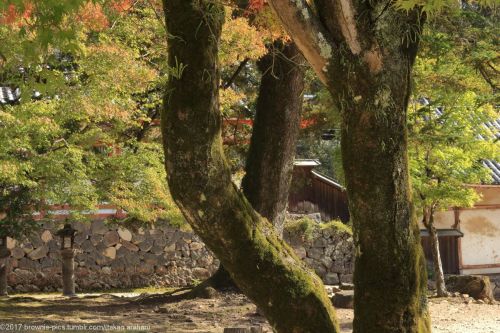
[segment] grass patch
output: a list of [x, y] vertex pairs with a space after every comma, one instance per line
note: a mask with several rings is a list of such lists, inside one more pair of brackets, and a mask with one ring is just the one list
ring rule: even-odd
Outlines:
[[353, 234], [352, 227], [347, 224], [345, 224], [339, 220], [332, 220], [332, 221], [325, 223], [320, 224], [320, 228], [323, 230], [328, 230], [337, 231], [345, 233], [347, 233], [352, 236]]
[[333, 232], [346, 233], [352, 236], [353, 235], [352, 228], [347, 224], [345, 224], [339, 220], [333, 220], [329, 222], [325, 223], [320, 223], [313, 220], [307, 217], [302, 218], [297, 220], [287, 221], [285, 225], [285, 230], [293, 235], [299, 235], [303, 238], [307, 240], [313, 240], [315, 231], [329, 230], [327, 231]]

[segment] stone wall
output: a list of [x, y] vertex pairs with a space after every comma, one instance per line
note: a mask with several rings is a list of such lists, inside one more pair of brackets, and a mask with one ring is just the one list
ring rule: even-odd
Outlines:
[[[133, 231], [113, 225], [108, 225], [101, 221], [96, 221], [91, 224], [76, 223], [72, 226], [78, 230], [75, 239], [75, 278], [77, 291], [118, 288], [131, 288], [149, 286], [184, 286], [192, 283], [196, 280], [203, 280], [211, 275], [217, 268], [218, 262], [194, 233], [179, 230], [166, 225], [157, 226], [153, 229], [140, 229]], [[11, 272], [8, 276], [8, 283], [11, 290], [20, 292], [43, 291], [55, 291], [61, 289], [60, 239], [54, 234], [62, 226], [48, 223], [36, 234], [23, 241], [8, 239], [7, 246], [12, 252], [10, 260]]]
[[349, 229], [340, 222], [334, 222], [323, 224], [312, 221], [306, 222], [311, 224], [305, 230], [296, 224], [295, 227], [289, 224], [285, 229], [284, 238], [294, 249], [301, 259], [312, 268], [322, 279], [325, 284], [330, 285], [335, 285], [341, 283], [352, 283], [352, 276], [354, 269], [354, 250], [352, 234]]
[[[77, 292], [118, 288], [133, 288], [149, 286], [166, 287], [185, 286], [206, 279], [217, 269], [218, 261], [194, 233], [179, 230], [168, 225], [159, 225], [151, 229], [140, 229], [133, 231], [100, 221], [96, 221], [91, 224], [74, 223], [73, 227], [78, 230], [75, 239], [75, 279]], [[60, 239], [55, 234], [61, 225], [47, 222], [39, 232], [22, 241], [8, 239], [8, 247], [12, 252], [10, 262], [11, 269], [7, 279], [12, 292], [56, 291], [61, 289]], [[287, 229], [284, 236], [304, 261], [313, 268], [326, 284], [339, 284], [339, 278], [343, 282], [352, 282], [353, 256], [352, 238], [349, 232], [335, 227], [321, 227], [314, 222], [318, 226], [306, 235], [299, 230]]]

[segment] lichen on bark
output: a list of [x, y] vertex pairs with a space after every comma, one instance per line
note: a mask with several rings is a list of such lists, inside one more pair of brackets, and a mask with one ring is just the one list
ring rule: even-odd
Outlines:
[[[254, 301], [278, 332], [298, 333], [339, 332], [333, 308], [320, 279], [299, 260], [291, 248], [278, 237], [270, 223], [256, 212], [244, 196], [231, 181], [229, 169], [223, 153], [221, 135], [221, 118], [218, 102], [219, 72], [217, 59], [219, 38], [223, 22], [222, 5], [219, 1], [187, 0], [163, 0], [168, 31], [171, 37], [168, 42], [169, 63], [172, 67], [181, 62], [185, 67], [181, 77], [170, 77], [162, 117], [162, 129], [169, 186], [173, 197], [193, 229], [216, 255], [242, 291]], [[200, 200], [203, 195], [207, 200]]]

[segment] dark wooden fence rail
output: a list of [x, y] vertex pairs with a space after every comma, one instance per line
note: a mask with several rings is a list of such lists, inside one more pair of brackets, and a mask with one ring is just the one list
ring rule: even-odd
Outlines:
[[344, 222], [349, 222], [348, 202], [347, 195], [345, 188], [330, 178], [321, 174], [310, 167], [295, 167], [289, 198], [288, 211], [292, 213], [308, 214], [313, 213], [320, 213], [322, 221], [329, 221], [335, 219], [339, 219]]

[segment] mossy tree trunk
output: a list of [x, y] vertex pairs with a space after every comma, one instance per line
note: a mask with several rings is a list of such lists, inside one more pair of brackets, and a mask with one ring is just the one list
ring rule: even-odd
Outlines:
[[212, 0], [163, 0], [169, 37], [168, 48], [168, 60], [174, 74], [170, 78], [165, 98], [165, 109], [162, 115], [162, 126], [168, 181], [173, 198], [194, 230], [220, 260], [240, 289], [255, 302], [278, 332], [288, 333], [315, 332], [339, 332], [334, 310], [319, 278], [300, 261], [289, 246], [280, 239], [270, 222], [259, 215], [232, 182], [230, 172], [223, 153], [221, 134], [221, 117], [218, 100], [219, 74], [217, 55], [224, 15], [222, 4]]
[[434, 208], [425, 208], [423, 211], [423, 223], [429, 233], [429, 238], [430, 238], [433, 263], [434, 274], [436, 283], [436, 291], [438, 297], [447, 297], [448, 293], [446, 287], [440, 254], [439, 245], [439, 241], [437, 231], [434, 224]]
[[262, 74], [251, 141], [246, 164], [246, 174], [242, 182], [243, 192], [256, 211], [273, 223], [278, 234], [282, 236], [289, 191], [293, 170], [296, 143], [299, 130], [303, 100], [304, 80], [304, 59], [294, 44], [290, 42], [285, 44], [281, 41], [276, 41], [270, 48], [268, 53], [258, 61], [258, 67]]
[[306, 0], [269, 0], [290, 34], [322, 81], [326, 84], [342, 114], [342, 155], [354, 234], [356, 257], [354, 278], [355, 290], [355, 308], [354, 333], [415, 333], [430, 332], [430, 323], [427, 306], [425, 261], [421, 247], [418, 227], [413, 209], [409, 180], [407, 153], [407, 107], [411, 89], [411, 71], [416, 54], [423, 19], [417, 11], [399, 11], [384, 2], [358, 2], [350, 0], [314, 0], [316, 10], [312, 10]]
[[7, 288], [8, 288], [7, 278], [9, 266], [9, 258], [11, 253], [10, 250], [8, 250], [6, 242], [7, 237], [4, 237], [1, 245], [0, 246], [0, 296], [7, 296], [8, 292]]
[[8, 295], [7, 288], [7, 267], [8, 269], [7, 263], [8, 263], [7, 259], [1, 258], [0, 259], [0, 296], [4, 296]]
[[[254, 209], [273, 224], [278, 235], [282, 236], [293, 169], [296, 143], [299, 131], [303, 101], [304, 77], [304, 59], [295, 45], [290, 42], [284, 43], [279, 39], [269, 47], [268, 53], [259, 60], [258, 65], [261, 74], [261, 78], [256, 108], [256, 114], [245, 169], [246, 173], [242, 181], [242, 191]], [[234, 288], [234, 283], [222, 264], [215, 274], [199, 287], [211, 286], [217, 289]]]

